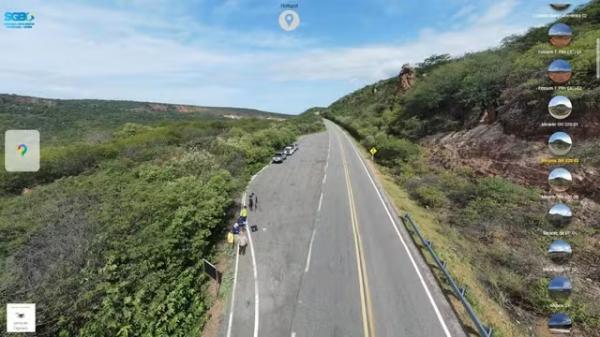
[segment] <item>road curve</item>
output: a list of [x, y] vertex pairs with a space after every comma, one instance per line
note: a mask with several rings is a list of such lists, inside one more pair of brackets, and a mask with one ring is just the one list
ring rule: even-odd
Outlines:
[[[253, 180], [248, 189], [259, 196], [259, 210], [250, 213], [249, 221], [259, 225], [259, 231], [252, 234], [256, 266], [255, 274], [250, 254], [240, 257], [232, 324], [230, 336], [241, 337], [308, 337], [377, 337], [464, 337], [465, 333], [428, 268], [392, 209], [387, 204], [387, 200], [349, 136], [333, 123], [326, 121], [327, 131], [303, 137], [299, 142], [300, 150], [282, 164], [270, 165]], [[227, 337], [227, 329], [223, 327], [221, 336]]]

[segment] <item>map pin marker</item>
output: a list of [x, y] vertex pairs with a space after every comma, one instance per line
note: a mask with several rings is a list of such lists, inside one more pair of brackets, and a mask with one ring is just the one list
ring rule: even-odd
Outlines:
[[292, 23], [293, 23], [294, 19], [293, 15], [289, 14], [285, 16], [285, 19], [289, 27]]
[[292, 10], [284, 10], [279, 16], [279, 24], [281, 28], [285, 31], [292, 31], [296, 29], [300, 24], [300, 18], [297, 12]]

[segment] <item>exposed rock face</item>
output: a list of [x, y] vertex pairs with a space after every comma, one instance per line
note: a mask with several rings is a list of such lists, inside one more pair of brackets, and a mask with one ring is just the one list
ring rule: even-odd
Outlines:
[[404, 64], [402, 67], [398, 77], [399, 81], [398, 82], [398, 93], [400, 94], [407, 91], [408, 90], [413, 86], [416, 79], [416, 75], [414, 69], [408, 64]]
[[[500, 123], [496, 122], [490, 125], [482, 124], [472, 129], [431, 136], [423, 139], [421, 143], [431, 151], [431, 161], [446, 168], [465, 166], [471, 167], [477, 174], [489, 176], [502, 176], [522, 185], [539, 187], [543, 190], [550, 190], [547, 181], [549, 170], [556, 166], [542, 164], [543, 159], [553, 158], [549, 151], [546, 143], [547, 135], [534, 140], [526, 140], [514, 135], [506, 134]], [[596, 178], [600, 173], [597, 168], [582, 165], [568, 166], [574, 178], [574, 185], [570, 192], [600, 203], [600, 182]]]
[[[552, 97], [552, 93], [533, 89], [521, 86], [505, 89], [502, 94], [503, 104], [496, 109], [496, 118], [503, 125], [505, 133], [513, 134], [525, 139], [534, 140], [540, 137], [546, 137], [558, 128], [554, 127], [542, 127], [542, 124], [557, 122], [548, 112], [548, 103]], [[590, 139], [600, 136], [600, 98], [600, 87], [592, 90], [587, 90], [582, 97], [572, 100], [573, 107], [572, 114], [563, 122], [576, 123], [579, 127], [570, 127], [565, 131], [579, 139]]]
[[36, 105], [55, 106], [56, 102], [50, 99], [39, 98], [37, 97], [23, 96], [11, 94], [0, 94], [0, 104], [14, 104], [18, 105], [22, 104], [27, 105]]
[[491, 108], [485, 109], [479, 122], [481, 124], [491, 124], [495, 122], [497, 114], [496, 115], [496, 111], [493, 107]]

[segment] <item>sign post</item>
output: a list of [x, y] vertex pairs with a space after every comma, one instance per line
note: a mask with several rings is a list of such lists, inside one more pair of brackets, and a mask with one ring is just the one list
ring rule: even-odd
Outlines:
[[374, 160], [374, 156], [377, 152], [377, 149], [374, 147], [372, 147], [369, 151], [371, 154], [372, 160]]
[[220, 288], [222, 278], [222, 274], [216, 267], [216, 266], [211, 263], [207, 260], [203, 259], [205, 273], [207, 274], [216, 281], [218, 285], [217, 292], [218, 294], [218, 288]]

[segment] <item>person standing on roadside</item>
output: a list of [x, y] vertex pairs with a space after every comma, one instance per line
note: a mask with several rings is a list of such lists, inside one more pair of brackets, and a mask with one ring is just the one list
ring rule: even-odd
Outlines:
[[229, 231], [228, 230], [227, 237], [227, 242], [232, 246], [230, 247], [234, 247], [235, 241], [235, 236], [233, 232], [233, 230]]
[[249, 210], [252, 211], [253, 211], [254, 207], [254, 192], [252, 192], [249, 197], [248, 203], [249, 207]]
[[248, 208], [245, 204], [240, 212], [240, 217], [245, 223], [247, 220], [248, 212]]
[[245, 231], [242, 231], [239, 236], [238, 238], [239, 252], [240, 255], [245, 255], [246, 249], [248, 242]]

